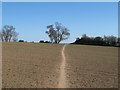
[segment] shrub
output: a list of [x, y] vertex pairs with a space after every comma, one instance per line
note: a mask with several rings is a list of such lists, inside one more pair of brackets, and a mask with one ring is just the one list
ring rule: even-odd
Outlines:
[[45, 43], [51, 43], [49, 41], [45, 41]]
[[38, 43], [44, 43], [44, 40], [42, 40]]
[[24, 40], [19, 40], [19, 42], [24, 42]]

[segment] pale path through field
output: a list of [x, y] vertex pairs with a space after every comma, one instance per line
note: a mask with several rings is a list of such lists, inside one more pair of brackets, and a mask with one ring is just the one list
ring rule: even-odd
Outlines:
[[62, 62], [60, 68], [60, 75], [58, 88], [66, 88], [66, 84], [67, 86], [66, 81], [66, 77], [65, 68], [66, 62], [65, 53], [64, 53], [66, 45], [64, 45], [61, 51], [62, 57]]

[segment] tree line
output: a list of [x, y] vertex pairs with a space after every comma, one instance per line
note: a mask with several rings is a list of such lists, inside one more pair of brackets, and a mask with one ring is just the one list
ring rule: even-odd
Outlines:
[[120, 37], [116, 38], [118, 37], [112, 36], [114, 35], [101, 37], [100, 36], [94, 37], [90, 37], [85, 34], [83, 34], [81, 38], [76, 38], [76, 41], [71, 44], [76, 44], [89, 45], [93, 45], [106, 46], [120, 46]]
[[[56, 23], [52, 25], [48, 25], [46, 28], [49, 30], [45, 32], [48, 36], [50, 38], [50, 42], [48, 41], [44, 41], [46, 42], [43, 41], [39, 41], [43, 43], [43, 42], [46, 43], [59, 43], [64, 40], [68, 39], [70, 34], [68, 28], [67, 28], [60, 23], [58, 22], [54, 22]], [[0, 40], [3, 42], [17, 42], [18, 40], [18, 35], [20, 35], [16, 32], [14, 27], [9, 25], [4, 25], [6, 26], [3, 26], [2, 30], [0, 32]], [[19, 40], [19, 42], [24, 42], [24, 40]]]
[[[81, 38], [76, 38], [76, 41], [71, 44], [78, 44], [89, 45], [93, 45], [108, 46], [120, 46], [120, 37], [118, 38], [114, 36], [110, 35], [112, 36], [108, 36], [100, 37], [101, 36], [94, 37], [90, 37], [85, 34], [83, 34]], [[54, 24], [46, 26], [46, 29], [49, 29], [46, 31], [45, 32], [48, 36], [50, 39], [50, 41], [48, 41], [40, 40], [40, 43], [58, 43], [58, 44], [62, 41], [68, 39], [70, 35], [69, 30], [69, 29], [64, 26], [60, 23], [59, 22], [55, 22]], [[26, 42], [28, 41], [20, 40], [18, 41], [18, 37], [19, 33], [15, 31], [15, 27], [9, 25], [5, 25], [5, 27], [4, 25], [0, 32], [0, 39], [2, 42]], [[34, 42], [33, 40], [32, 42]]]

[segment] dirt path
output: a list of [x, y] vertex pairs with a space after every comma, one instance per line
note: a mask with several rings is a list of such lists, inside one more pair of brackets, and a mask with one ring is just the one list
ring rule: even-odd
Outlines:
[[65, 68], [66, 62], [65, 53], [64, 53], [66, 45], [64, 45], [61, 51], [62, 57], [62, 62], [60, 68], [60, 75], [58, 88], [66, 88], [67, 87], [66, 80], [66, 75]]

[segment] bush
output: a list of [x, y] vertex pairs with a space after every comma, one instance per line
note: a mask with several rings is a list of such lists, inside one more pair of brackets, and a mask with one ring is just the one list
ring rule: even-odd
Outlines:
[[44, 43], [44, 40], [42, 40], [38, 43]]
[[19, 42], [24, 42], [24, 40], [19, 40]]
[[51, 43], [49, 41], [45, 41], [45, 43]]

